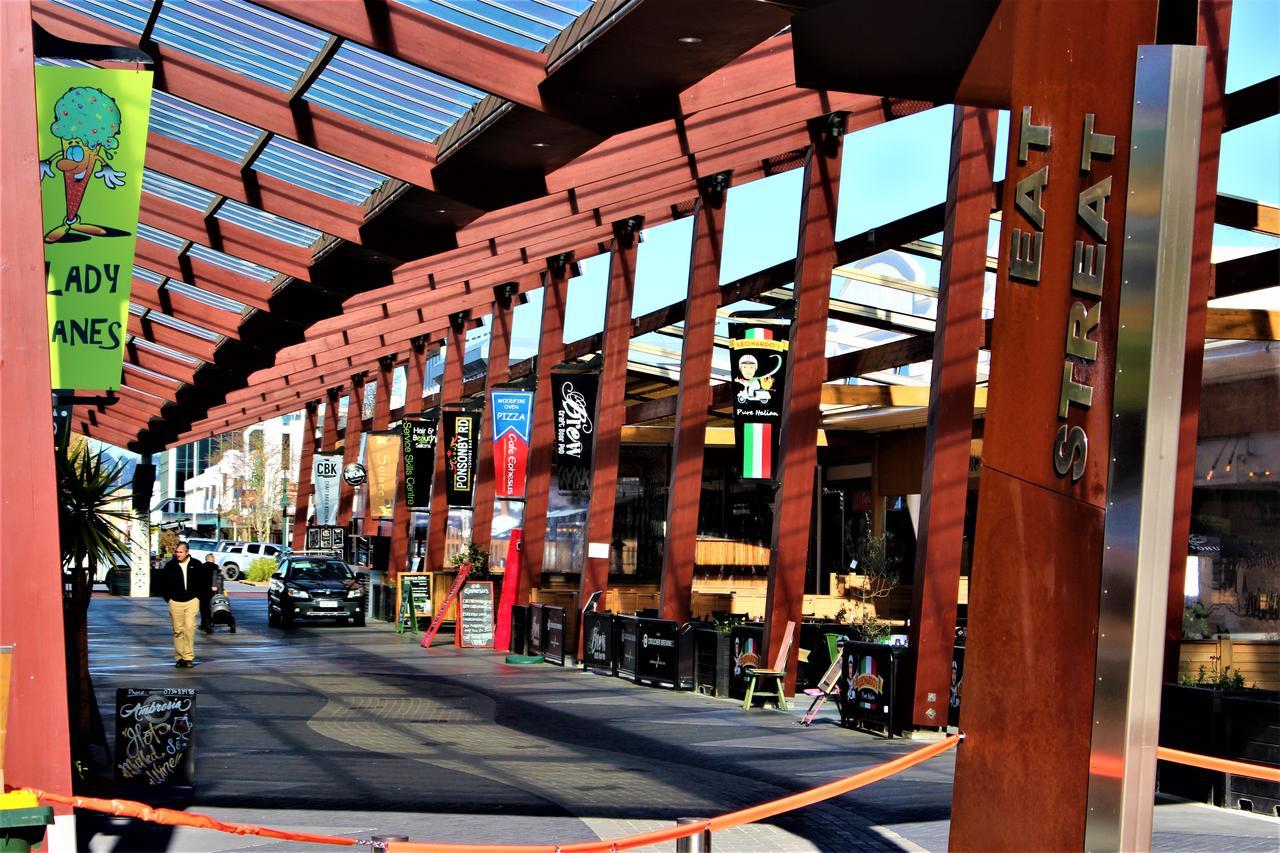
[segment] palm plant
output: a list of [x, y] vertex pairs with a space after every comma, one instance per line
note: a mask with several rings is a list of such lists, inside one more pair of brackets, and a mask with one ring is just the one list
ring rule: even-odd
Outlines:
[[129, 545], [127, 539], [128, 512], [112, 506], [117, 500], [126, 463], [112, 459], [100, 450], [95, 451], [86, 440], [64, 431], [59, 437], [55, 454], [58, 489], [60, 547], [64, 585], [64, 625], [67, 661], [69, 710], [72, 723], [73, 745], [79, 766], [86, 756], [93, 715], [92, 692], [88, 663], [87, 614], [97, 567], [103, 559], [114, 565], [129, 562]]

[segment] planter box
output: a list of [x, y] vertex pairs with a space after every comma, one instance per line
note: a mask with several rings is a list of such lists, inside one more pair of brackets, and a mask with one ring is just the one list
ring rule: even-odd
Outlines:
[[690, 631], [693, 648], [693, 689], [710, 696], [719, 697], [728, 697], [733, 664], [730, 636], [727, 632], [721, 632], [711, 628], [695, 628]]

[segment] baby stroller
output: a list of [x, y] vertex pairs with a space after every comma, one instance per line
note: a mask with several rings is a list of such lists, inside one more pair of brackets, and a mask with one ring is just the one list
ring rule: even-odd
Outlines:
[[209, 605], [210, 609], [209, 618], [209, 623], [211, 631], [219, 625], [229, 626], [229, 633], [236, 634], [236, 624], [230, 601], [224, 590], [223, 585], [220, 578], [219, 589], [210, 599]]

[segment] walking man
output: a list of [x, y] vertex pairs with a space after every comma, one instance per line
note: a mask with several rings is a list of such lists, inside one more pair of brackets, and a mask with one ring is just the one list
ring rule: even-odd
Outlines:
[[211, 595], [212, 580], [205, 565], [191, 557], [188, 545], [180, 542], [175, 549], [175, 556], [166, 563], [160, 572], [159, 585], [163, 596], [168, 604], [174, 637], [175, 666], [188, 669], [194, 665], [194, 645], [197, 616], [199, 612], [201, 600]]

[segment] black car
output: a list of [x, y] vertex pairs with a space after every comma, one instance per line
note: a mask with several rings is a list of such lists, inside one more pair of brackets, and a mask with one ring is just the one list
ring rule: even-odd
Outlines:
[[342, 561], [332, 557], [316, 556], [289, 556], [282, 561], [280, 569], [272, 575], [268, 588], [268, 626], [290, 628], [299, 620], [322, 619], [346, 619], [359, 628], [365, 625], [365, 583], [367, 575], [355, 573]]

